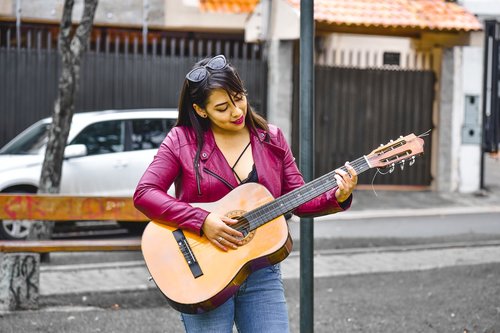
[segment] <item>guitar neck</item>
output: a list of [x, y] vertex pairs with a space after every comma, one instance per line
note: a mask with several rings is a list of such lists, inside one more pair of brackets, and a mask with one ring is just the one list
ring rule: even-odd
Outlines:
[[[335, 171], [332, 171], [310, 182], [299, 188], [245, 214], [244, 217], [250, 224], [250, 229], [253, 230], [274, 219], [291, 211], [301, 205], [337, 186], [337, 182], [335, 178]], [[365, 156], [363, 156], [350, 163], [358, 175], [371, 168]], [[342, 166], [341, 169], [347, 172], [346, 166]]]

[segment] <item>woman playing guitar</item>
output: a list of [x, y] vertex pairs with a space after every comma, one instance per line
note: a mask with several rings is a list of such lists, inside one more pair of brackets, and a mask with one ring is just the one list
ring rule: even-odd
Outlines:
[[[177, 228], [184, 233], [194, 233], [196, 237], [203, 237], [213, 250], [228, 257], [227, 262], [202, 263], [192, 271], [195, 278], [208, 272], [208, 266], [219, 265], [220, 269], [231, 264], [231, 252], [244, 251], [252, 241], [247, 234], [234, 226], [242, 222], [233, 215], [211, 212], [193, 203], [210, 203], [221, 199], [237, 188], [249, 183], [258, 183], [263, 185], [275, 199], [305, 184], [289, 147], [280, 129], [267, 123], [263, 118], [254, 112], [248, 102], [245, 88], [236, 70], [222, 54], [211, 58], [198, 62], [186, 76], [179, 102], [179, 116], [176, 126], [169, 132], [153, 161], [138, 184], [134, 197], [135, 206], [152, 220]], [[209, 312], [195, 309], [180, 313], [187, 332], [204, 332], [231, 333], [235, 323], [239, 332], [288, 332], [288, 315], [278, 263], [262, 268], [250, 272], [244, 281], [237, 286], [237, 291], [222, 304], [217, 304]], [[316, 216], [343, 211], [351, 205], [352, 192], [357, 183], [356, 171], [347, 163], [345, 169], [336, 170], [335, 178], [338, 186], [297, 207], [293, 213], [299, 216]], [[176, 197], [168, 196], [167, 189], [175, 182]], [[192, 250], [187, 243], [181, 250], [184, 255], [190, 255]], [[251, 193], [241, 196], [240, 201], [252, 200]], [[177, 239], [182, 246], [182, 233]], [[177, 274], [172, 267], [168, 274]], [[235, 201], [226, 206], [239, 205]], [[227, 211], [235, 209], [227, 206]], [[216, 303], [216, 297], [211, 302]]]

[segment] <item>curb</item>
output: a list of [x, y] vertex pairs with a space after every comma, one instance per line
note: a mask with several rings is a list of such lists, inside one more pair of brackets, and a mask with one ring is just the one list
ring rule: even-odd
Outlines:
[[[411, 209], [394, 209], [380, 210], [376, 209], [372, 210], [356, 211], [350, 211], [313, 218], [315, 221], [336, 220], [374, 219], [377, 218], [400, 217], [418, 217], [429, 216], [452, 215], [482, 214], [495, 213], [500, 213], [500, 205], [496, 206], [466, 207], [452, 207], [454, 206], [437, 208]], [[299, 222], [300, 218], [294, 215], [290, 220], [295, 222]]]

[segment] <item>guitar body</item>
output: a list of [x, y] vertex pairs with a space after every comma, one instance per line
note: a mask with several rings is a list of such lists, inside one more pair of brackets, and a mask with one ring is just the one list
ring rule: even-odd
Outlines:
[[[219, 249], [206, 238], [187, 231], [183, 231], [186, 240], [193, 255], [202, 273], [196, 277], [173, 233], [179, 228], [162, 223], [151, 221], [146, 228], [142, 237], [142, 251], [148, 269], [158, 287], [166, 297], [173, 308], [186, 313], [202, 313], [213, 309], [222, 304], [236, 293], [249, 274], [257, 269], [277, 263], [286, 258], [292, 249], [292, 241], [288, 231], [287, 223], [282, 215], [250, 232], [244, 239], [244, 244], [236, 249], [230, 249], [226, 252]], [[239, 186], [216, 203], [192, 204], [214, 213], [231, 217], [237, 217], [275, 199], [265, 187], [256, 183], [247, 183]]]

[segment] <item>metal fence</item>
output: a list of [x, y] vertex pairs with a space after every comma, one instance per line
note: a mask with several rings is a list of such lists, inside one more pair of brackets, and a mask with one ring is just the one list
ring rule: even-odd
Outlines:
[[[153, 108], [177, 107], [178, 97], [185, 74], [196, 61], [208, 56], [224, 53], [228, 59], [238, 70], [248, 89], [251, 103], [257, 111], [265, 115], [267, 83], [267, 66], [262, 57], [261, 45], [245, 43], [240, 36], [206, 36], [169, 34], [163, 31], [152, 31], [143, 39], [138, 31], [113, 29], [113, 33], [108, 29], [96, 28], [92, 35], [88, 50], [84, 56], [82, 64], [80, 88], [76, 98], [76, 112], [110, 109]], [[25, 128], [37, 120], [51, 115], [57, 93], [57, 83], [61, 64], [57, 48], [57, 35], [52, 27], [40, 27], [16, 32], [15, 28], [0, 27], [0, 147]]]
[[[373, 68], [367, 69], [340, 67], [316, 66], [315, 73], [315, 135], [315, 177], [320, 176], [344, 164], [368, 153], [381, 144], [410, 133], [421, 134], [433, 128], [432, 115], [434, 96], [434, 73], [430, 71], [377, 69]], [[427, 137], [425, 145], [425, 155], [417, 160], [415, 165], [402, 171], [398, 169], [390, 176], [385, 177], [378, 175], [373, 183], [377, 185], [431, 185], [431, 146], [430, 137]], [[298, 101], [294, 100], [293, 135], [292, 141], [294, 150], [298, 150]], [[359, 180], [359, 184], [371, 184], [375, 171], [373, 170], [362, 175]]]

